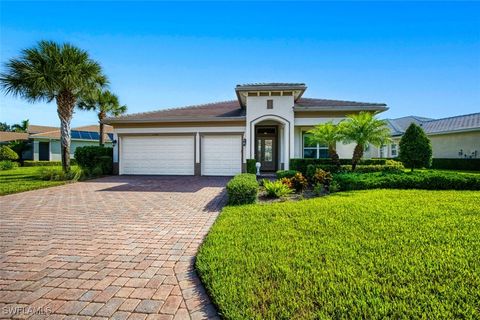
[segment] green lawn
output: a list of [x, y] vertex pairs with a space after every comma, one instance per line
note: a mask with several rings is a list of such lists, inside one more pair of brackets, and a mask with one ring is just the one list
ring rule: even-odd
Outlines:
[[310, 200], [263, 205], [252, 205], [224, 208], [198, 253], [196, 266], [202, 280], [223, 317], [228, 319], [344, 319], [423, 318], [427, 319], [480, 318], [480, 191], [377, 190], [340, 193]]
[[[43, 167], [20, 167], [10, 170], [0, 171], [0, 195], [3, 195], [21, 192], [31, 190], [43, 188], [60, 185], [67, 183], [69, 181], [44, 181], [39, 178], [38, 170]], [[59, 167], [47, 167], [50, 168], [61, 168]]]

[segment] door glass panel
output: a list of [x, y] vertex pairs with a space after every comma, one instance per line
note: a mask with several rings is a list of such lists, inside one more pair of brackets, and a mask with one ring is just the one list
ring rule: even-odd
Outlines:
[[273, 140], [269, 139], [265, 139], [264, 141], [265, 143], [264, 156], [264, 160], [269, 162], [273, 161]]
[[257, 159], [255, 160], [260, 161], [262, 160], [262, 140], [260, 139], [258, 139], [257, 144]]

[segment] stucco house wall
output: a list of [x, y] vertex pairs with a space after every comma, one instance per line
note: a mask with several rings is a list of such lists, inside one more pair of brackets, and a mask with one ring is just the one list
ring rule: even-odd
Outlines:
[[434, 158], [462, 158], [466, 156], [469, 157], [476, 154], [476, 158], [480, 157], [480, 130], [475, 132], [464, 132], [433, 135], [429, 136], [432, 145], [433, 155]]
[[[50, 142], [50, 161], [61, 161], [61, 145], [60, 140], [36, 139], [33, 144], [33, 160], [39, 161], [39, 142]], [[98, 141], [84, 141], [72, 140], [70, 148], [70, 158], [73, 159], [74, 157], [74, 153], [77, 147], [88, 146], [97, 146], [99, 145]], [[112, 142], [107, 142], [104, 146], [112, 147]]]

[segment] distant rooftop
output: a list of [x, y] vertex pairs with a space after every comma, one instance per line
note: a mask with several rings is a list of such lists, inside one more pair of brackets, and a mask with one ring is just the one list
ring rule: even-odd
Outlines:
[[468, 114], [438, 119], [434, 119], [423, 117], [413, 116], [409, 116], [393, 119], [386, 119], [393, 136], [403, 134], [411, 123], [415, 123], [423, 128], [424, 131], [428, 134], [437, 134], [450, 132], [469, 131], [480, 130], [480, 113], [474, 113], [472, 114]]

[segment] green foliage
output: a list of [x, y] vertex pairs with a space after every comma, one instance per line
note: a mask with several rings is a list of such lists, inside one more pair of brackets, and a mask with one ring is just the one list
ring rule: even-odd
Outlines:
[[0, 170], [10, 170], [18, 167], [18, 163], [10, 161], [11, 160], [1, 160], [0, 163]]
[[[61, 161], [37, 161], [25, 160], [23, 166], [26, 167], [49, 166], [61, 166]], [[71, 159], [71, 163], [72, 165], [76, 165], [76, 161], [75, 159]]]
[[228, 205], [239, 205], [246, 204], [255, 203], [257, 199], [259, 186], [255, 174], [246, 173], [244, 174], [240, 174], [231, 179], [227, 184], [226, 188], [228, 197]]
[[478, 241], [480, 234], [479, 193], [469, 191], [378, 190], [341, 193], [303, 201], [225, 208], [214, 224], [197, 255], [196, 268], [213, 301], [224, 319], [472, 319], [479, 319], [480, 284], [480, 266]]
[[83, 178], [83, 172], [81, 168], [76, 167], [68, 172], [64, 172], [61, 168], [55, 167], [49, 167], [45, 166], [47, 167], [42, 167], [38, 168], [38, 175], [41, 180], [48, 181], [77, 181]]
[[330, 191], [328, 192], [333, 193], [337, 192], [341, 190], [341, 188], [338, 182], [334, 180], [330, 183], [329, 190]]
[[316, 127], [308, 132], [312, 134], [312, 141], [320, 144], [324, 144], [328, 146], [329, 154], [330, 159], [337, 164], [339, 164], [339, 159], [338, 155], [336, 151], [336, 143], [343, 140], [343, 138], [338, 125], [336, 125], [331, 121], [325, 123], [317, 125]]
[[480, 171], [480, 159], [477, 158], [473, 159], [463, 159], [465, 158], [453, 159], [433, 158], [431, 168], [434, 169], [442, 169], [457, 170], [461, 170]]
[[279, 179], [286, 177], [286, 178], [290, 178], [294, 177], [297, 172], [298, 174], [298, 171], [294, 170], [280, 170], [276, 172], [276, 176], [278, 180]]
[[258, 162], [254, 159], [247, 159], [246, 162], [246, 169], [247, 173], [254, 174], [256, 174], [256, 162]]
[[327, 171], [325, 171], [319, 168], [317, 168], [312, 176], [312, 178], [311, 180], [314, 185], [320, 184], [324, 186], [329, 186], [333, 179], [333, 177], [331, 173]]
[[112, 165], [113, 149], [108, 147], [98, 146], [85, 146], [76, 148], [75, 153], [75, 158], [79, 166], [90, 171], [97, 167], [101, 167], [103, 174], [112, 174]]
[[[290, 170], [298, 171], [305, 175], [307, 174], [307, 168], [309, 164], [316, 165], [335, 166], [331, 159], [315, 159], [299, 158], [290, 159]], [[359, 165], [385, 165], [388, 159], [363, 159], [359, 161]], [[339, 159], [341, 165], [351, 165], [351, 159]], [[330, 171], [330, 170], [324, 169]]]
[[102, 168], [103, 167], [99, 165], [95, 167], [94, 167], [92, 171], [91, 170], [91, 175], [95, 177], [98, 177], [103, 175], [104, 171]]
[[338, 182], [342, 190], [353, 190], [376, 189], [384, 188], [387, 189], [416, 189], [439, 190], [480, 190], [480, 174], [460, 174], [453, 172], [427, 171], [419, 171], [417, 172], [389, 173], [346, 173], [334, 175], [334, 180]]
[[308, 180], [299, 172], [297, 172], [291, 179], [292, 185], [296, 192], [303, 192], [308, 186]]
[[19, 161], [22, 163], [24, 162], [23, 157], [23, 153], [30, 150], [32, 147], [32, 143], [28, 141], [24, 140], [21, 140], [17, 141], [13, 141], [9, 143], [9, 147], [16, 153], [17, 153]]
[[[358, 173], [386, 172], [391, 173], [402, 173], [404, 170], [403, 164], [399, 162], [391, 160], [385, 160], [389, 164], [381, 165], [357, 165], [355, 172]], [[333, 173], [347, 173], [352, 171], [352, 165], [342, 165], [339, 167], [332, 165], [313, 165], [311, 164], [307, 166], [307, 170], [306, 175], [309, 180], [312, 180], [315, 173], [317, 169], [321, 169]]]
[[[60, 185], [67, 183], [69, 181], [45, 181], [40, 178], [38, 171], [38, 167], [20, 167], [14, 170], [10, 170], [0, 171], [0, 195], [16, 193], [31, 190], [43, 188]], [[59, 169], [62, 167], [58, 167]]]
[[292, 178], [284, 177], [280, 179], [277, 180], [279, 181], [283, 184], [287, 186], [290, 189], [294, 189], [294, 186], [292, 182]]
[[399, 154], [399, 158], [408, 169], [409, 167], [412, 171], [416, 168], [426, 168], [430, 167], [432, 159], [432, 147], [429, 139], [421, 127], [413, 123], [406, 130], [399, 143], [400, 150]]
[[263, 181], [263, 185], [265, 189], [266, 195], [267, 197], [274, 198], [280, 198], [292, 193], [294, 191], [280, 181], [272, 181], [265, 179]]
[[4, 160], [8, 160], [13, 161], [18, 159], [19, 158], [16, 152], [11, 149], [10, 147], [6, 146], [0, 146], [0, 161]]
[[327, 190], [323, 184], [319, 183], [313, 186], [313, 191], [317, 196], [321, 196], [327, 193]]

